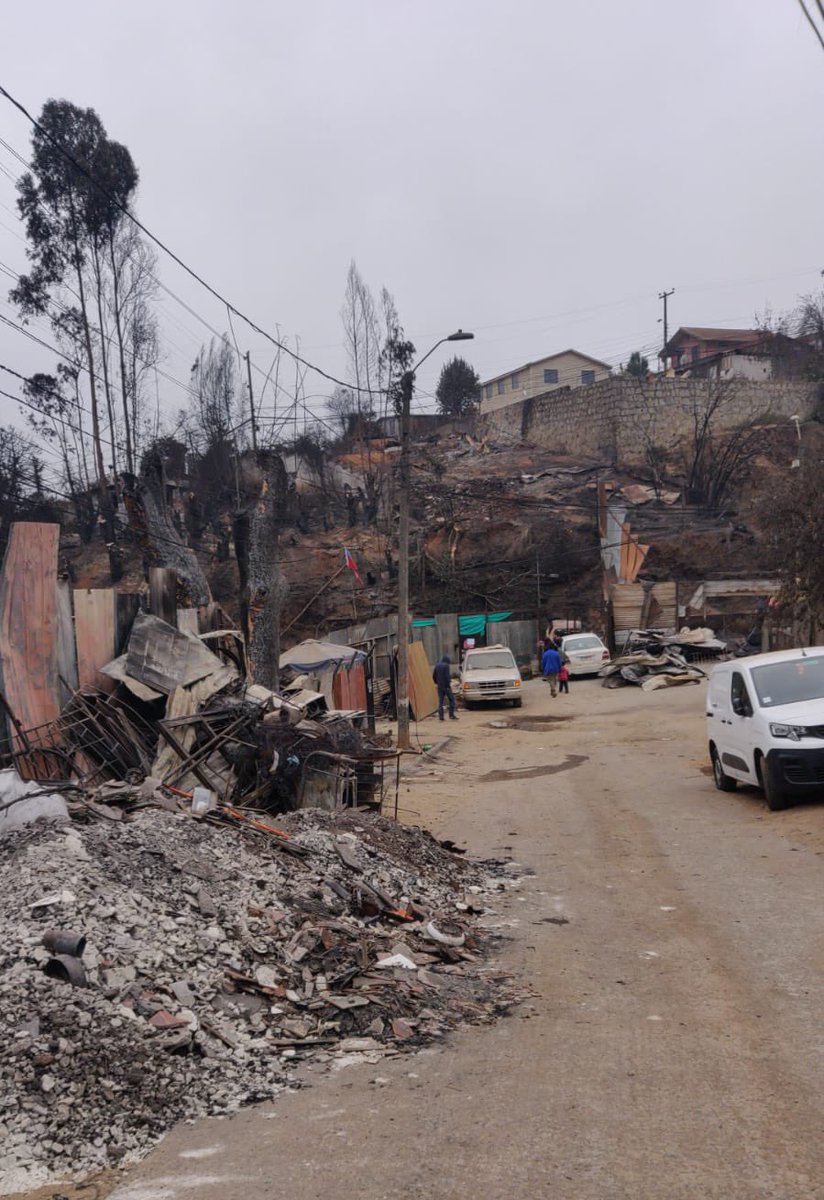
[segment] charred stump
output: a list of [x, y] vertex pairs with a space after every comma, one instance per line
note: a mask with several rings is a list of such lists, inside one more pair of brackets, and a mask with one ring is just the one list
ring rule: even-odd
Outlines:
[[272, 450], [262, 450], [243, 460], [241, 508], [235, 516], [234, 536], [241, 588], [241, 618], [250, 675], [255, 682], [273, 690], [278, 688], [280, 646], [280, 615], [287, 591], [287, 585], [280, 572], [278, 560], [280, 530], [287, 521], [288, 499], [287, 475], [281, 458]]

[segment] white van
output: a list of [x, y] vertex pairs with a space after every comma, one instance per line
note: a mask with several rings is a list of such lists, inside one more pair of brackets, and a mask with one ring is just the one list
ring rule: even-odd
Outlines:
[[764, 654], [717, 664], [710, 674], [706, 710], [708, 742], [715, 784], [722, 791], [733, 791], [739, 781], [761, 787], [771, 811], [788, 807], [793, 798], [817, 792], [824, 795], [824, 646]]

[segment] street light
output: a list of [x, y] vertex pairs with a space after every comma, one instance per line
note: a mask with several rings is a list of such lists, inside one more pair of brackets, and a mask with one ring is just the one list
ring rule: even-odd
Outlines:
[[415, 373], [437, 348], [446, 342], [473, 340], [474, 334], [460, 329], [435, 343], [413, 368], [403, 374], [400, 381], [401, 405], [399, 492], [399, 562], [398, 585], [398, 664], [396, 693], [398, 726], [397, 745], [400, 750], [410, 749], [409, 724], [409, 668], [408, 645], [409, 603], [409, 456], [411, 403], [414, 387]]

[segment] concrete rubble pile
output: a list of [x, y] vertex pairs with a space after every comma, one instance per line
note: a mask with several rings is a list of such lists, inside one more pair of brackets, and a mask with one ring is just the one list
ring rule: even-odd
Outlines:
[[77, 795], [66, 801], [69, 816], [18, 825], [0, 838], [0, 1014], [5, 1044], [0, 1063], [0, 1192], [139, 1158], [177, 1119], [222, 1114], [273, 1096], [289, 1085], [297, 1058], [365, 1055], [371, 1060], [437, 1039], [460, 1021], [489, 1021], [514, 999], [485, 955], [492, 943], [490, 903], [518, 881], [514, 864], [468, 862], [424, 832], [360, 810], [303, 810], [279, 819], [277, 828], [252, 814], [170, 812], [161, 792], [110, 786], [109, 802]]

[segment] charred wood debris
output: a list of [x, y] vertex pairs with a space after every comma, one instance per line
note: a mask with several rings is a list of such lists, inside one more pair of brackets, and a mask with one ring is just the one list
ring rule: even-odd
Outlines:
[[[141, 612], [124, 653], [103, 669], [113, 689], [74, 691], [57, 720], [37, 730], [23, 730], [7, 710], [13, 732], [9, 767], [0, 775], [0, 1018], [6, 1041], [0, 1064], [0, 1192], [13, 1191], [138, 1160], [177, 1120], [227, 1114], [299, 1084], [294, 1071], [301, 1060], [378, 1062], [441, 1038], [460, 1022], [490, 1022], [521, 997], [494, 959], [501, 899], [521, 882], [517, 864], [467, 859], [458, 848], [396, 820], [397, 756], [348, 717], [324, 711], [323, 699], [297, 681], [277, 692], [247, 683], [241, 640], [224, 630], [203, 639]], [[306, 781], [320, 762], [315, 808]]]

